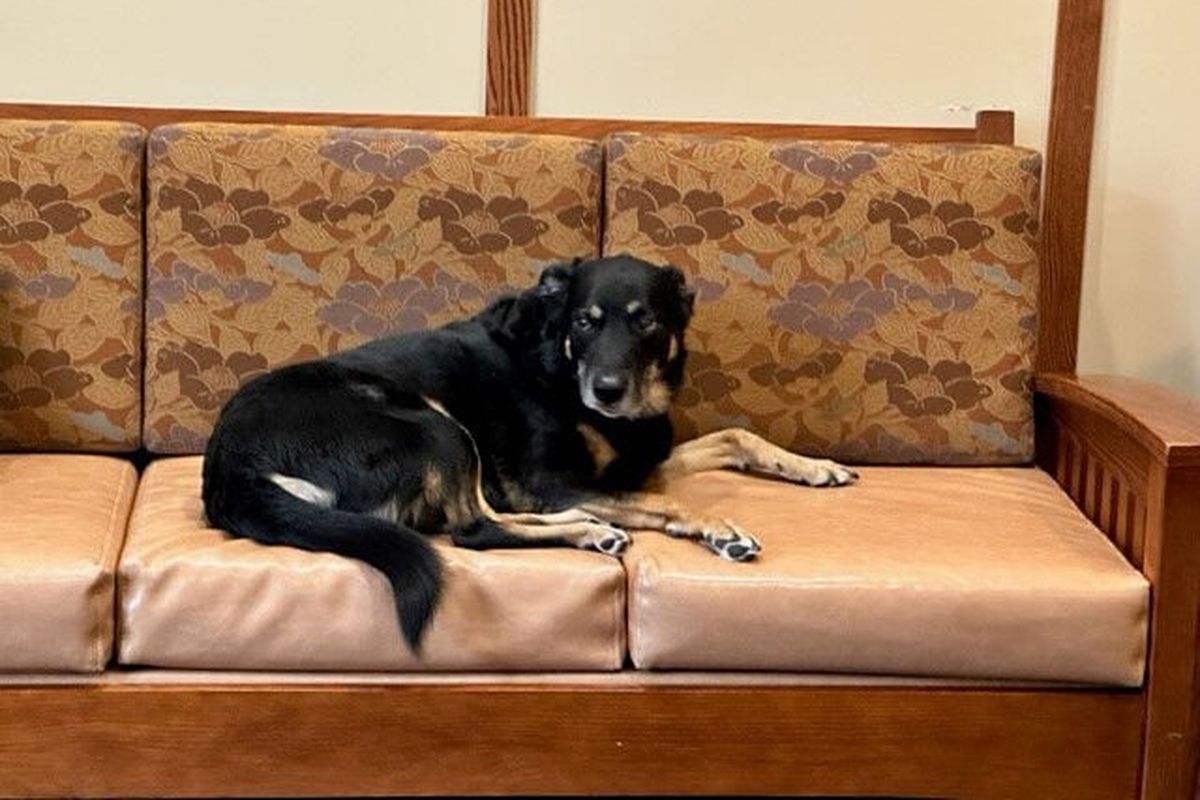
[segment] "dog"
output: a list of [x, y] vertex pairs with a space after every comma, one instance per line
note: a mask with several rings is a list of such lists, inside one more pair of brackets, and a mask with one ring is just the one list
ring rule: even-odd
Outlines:
[[440, 561], [426, 536], [448, 532], [456, 546], [476, 549], [569, 546], [620, 556], [631, 542], [627, 529], [648, 529], [696, 541], [727, 560], [752, 561], [762, 550], [758, 540], [729, 521], [699, 518], [652, 490], [681, 474], [730, 467], [815, 486], [844, 486], [858, 476], [835, 462], [797, 456], [741, 429], [723, 430], [676, 446], [667, 411], [683, 377], [686, 352], [684, 337], [695, 299], [679, 269], [623, 256], [547, 266], [534, 288], [501, 298], [472, 318], [435, 329], [385, 338], [318, 360], [278, 368], [247, 383], [224, 405], [206, 449], [203, 472], [203, 504], [210, 524], [243, 538], [357, 558], [384, 573], [393, 589], [400, 630], [415, 653], [438, 600], [442, 582]]

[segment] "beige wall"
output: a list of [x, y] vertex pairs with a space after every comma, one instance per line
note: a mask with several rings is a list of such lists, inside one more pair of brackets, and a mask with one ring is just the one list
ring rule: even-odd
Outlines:
[[1107, 0], [1096, 145], [1081, 316], [1079, 370], [1111, 372], [1156, 379], [1200, 399], [1200, 150], [1194, 138], [1200, 127], [1200, 103], [1196, 100], [1200, 77], [1200, 5], [1193, 0]]
[[[537, 0], [538, 45], [535, 56], [534, 109], [541, 115], [695, 118], [969, 125], [973, 108], [1010, 108], [1018, 112], [1018, 142], [1044, 148], [1055, 4], [1052, 0], [926, 0], [917, 4], [879, 0]], [[482, 113], [485, 0], [204, 0], [11, 0], [0, 4], [0, 98], [7, 100], [447, 113]], [[1200, 29], [1200, 5], [1193, 0], [1109, 0], [1081, 331], [1080, 368], [1148, 376], [1200, 397], [1200, 151], [1188, 141], [1200, 123], [1200, 108], [1188, 93], [1200, 68], [1194, 33]]]
[[14, 100], [270, 109], [475, 113], [483, 108], [485, 0], [335, 0], [4, 0], [0, 5], [0, 99]]
[[976, 108], [1003, 108], [1017, 111], [1019, 142], [1041, 148], [1045, 138], [1055, 9], [1052, 0], [925, 0], [905, 3], [888, 0], [639, 0], [539, 0], [533, 107], [542, 115], [956, 125], [970, 126]]

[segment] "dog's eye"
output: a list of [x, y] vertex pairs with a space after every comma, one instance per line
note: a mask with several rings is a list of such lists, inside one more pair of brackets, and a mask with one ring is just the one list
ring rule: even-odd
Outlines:
[[585, 313], [576, 317], [574, 321], [576, 328], [581, 331], [587, 331], [591, 329], [594, 323], [592, 318]]
[[653, 315], [649, 313], [643, 313], [636, 316], [632, 321], [632, 326], [638, 333], [648, 333], [656, 328], [657, 322]]

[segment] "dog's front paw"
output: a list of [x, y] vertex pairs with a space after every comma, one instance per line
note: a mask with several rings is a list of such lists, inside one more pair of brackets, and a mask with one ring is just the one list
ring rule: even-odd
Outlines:
[[579, 540], [578, 546], [583, 549], [592, 550], [615, 557], [620, 557], [626, 551], [632, 540], [631, 536], [624, 530], [604, 523], [591, 525], [588, 533]]
[[727, 520], [718, 521], [700, 520], [678, 520], [667, 524], [666, 532], [673, 537], [694, 539], [699, 542], [712, 552], [729, 561], [741, 562], [754, 560], [763, 549], [757, 539]]
[[782, 478], [795, 483], [816, 487], [839, 487], [855, 482], [859, 476], [855, 470], [828, 459], [817, 459], [798, 456], [793, 456], [776, 462], [772, 466], [772, 472]]
[[728, 529], [724, 534], [716, 534], [706, 535], [703, 540], [706, 546], [723, 559], [736, 562], [754, 561], [762, 550], [762, 546], [756, 538], [727, 520], [725, 522]]

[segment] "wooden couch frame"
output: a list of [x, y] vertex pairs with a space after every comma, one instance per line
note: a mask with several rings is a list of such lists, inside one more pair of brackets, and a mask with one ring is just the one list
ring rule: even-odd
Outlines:
[[[1196, 772], [1197, 626], [1200, 588], [1200, 406], [1145, 383], [1041, 371], [1037, 377], [1038, 461], [1147, 577], [1154, 591], [1148, 681], [1141, 690], [989, 685], [750, 683], [732, 677], [679, 683], [558, 676], [554, 681], [378, 682], [361, 681], [129, 682], [108, 680], [0, 686], [0, 796], [148, 797], [463, 794], [783, 794], [1079, 800], [1178, 800], [1189, 796]], [[972, 128], [917, 128], [486, 117], [367, 115], [0, 104], [0, 118], [125, 119], [145, 126], [199, 120], [556, 133], [595, 137], [617, 130], [678, 131], [792, 138], [1011, 143], [1012, 113], [982, 111]], [[1040, 310], [1042, 331], [1075, 326], [1079, 276], [1047, 275], [1043, 286], [1075, 286], [1075, 298], [1043, 291]]]

